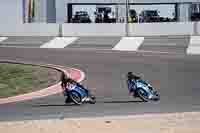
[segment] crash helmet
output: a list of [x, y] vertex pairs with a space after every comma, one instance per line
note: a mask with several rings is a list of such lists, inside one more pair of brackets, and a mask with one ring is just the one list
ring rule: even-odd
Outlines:
[[129, 79], [140, 79], [140, 77], [135, 74], [131, 73], [133, 72], [128, 72], [127, 77]]
[[134, 78], [134, 74], [132, 72], [128, 72], [127, 77], [129, 79], [130, 79]]

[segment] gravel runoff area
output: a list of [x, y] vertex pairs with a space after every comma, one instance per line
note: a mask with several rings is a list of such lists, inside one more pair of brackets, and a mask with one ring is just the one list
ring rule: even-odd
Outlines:
[[15, 132], [20, 133], [67, 133], [65, 132], [72, 133], [110, 133], [131, 133], [135, 132], [140, 133], [200, 133], [200, 112], [186, 112], [184, 113], [154, 114], [149, 114], [130, 116], [107, 117], [95, 118], [80, 118], [64, 119], [66, 118], [60, 119], [38, 120], [24, 121], [0, 122], [0, 132], [11, 133]]

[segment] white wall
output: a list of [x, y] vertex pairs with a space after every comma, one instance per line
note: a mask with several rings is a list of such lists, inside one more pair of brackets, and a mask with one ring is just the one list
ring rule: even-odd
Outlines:
[[[200, 35], [200, 23], [184, 22], [180, 22], [178, 23], [155, 23], [129, 24], [129, 36], [151, 36], [170, 35]], [[125, 36], [126, 34], [125, 28], [125, 24], [121, 24], [120, 23], [116, 24], [63, 24], [63, 36]]]
[[47, 5], [46, 7], [47, 3], [47, 0], [35, 0], [35, 9], [36, 7], [35, 12], [35, 22], [45, 23], [47, 20]]
[[5, 24], [10, 24], [23, 23], [23, 1], [21, 0], [0, 0], [0, 24], [7, 23]]
[[[183, 22], [181, 23], [153, 23], [133, 24], [129, 24], [129, 36], [150, 36], [171, 35], [200, 35], [200, 22]], [[126, 35], [125, 28], [125, 24], [119, 23], [117, 24], [63, 24], [62, 27], [62, 32], [63, 36], [124, 36]], [[34, 23], [32, 24], [0, 24], [0, 36], [58, 36], [59, 34], [59, 24], [44, 24]]]
[[[189, 2], [199, 2], [199, 0], [129, 0], [130, 2], [135, 3], [176, 3], [180, 2], [180, 3], [184, 2], [182, 3]], [[66, 1], [72, 2], [73, 1], [73, 3], [97, 3], [95, 2], [100, 3], [112, 3], [110, 2], [117, 3], [124, 3], [124, 0], [65, 0]]]
[[63, 36], [124, 36], [125, 34], [125, 24], [63, 24]]
[[56, 0], [55, 5], [56, 3], [56, 22], [58, 23], [62, 23], [66, 21], [67, 13], [67, 5], [65, 1], [66, 0]]
[[166, 35], [192, 35], [194, 32], [194, 27], [193, 29], [194, 23], [188, 22], [183, 22], [181, 23], [152, 23], [134, 24], [129, 24], [129, 35], [134, 36], [149, 36]]
[[41, 24], [33, 23], [31, 24], [6, 24], [0, 25], [0, 36], [58, 36], [59, 30], [59, 25], [57, 24], [43, 24], [45, 23]]
[[178, 15], [178, 20], [179, 22], [183, 22], [190, 21], [190, 13], [189, 12], [190, 8], [190, 4], [178, 4], [178, 13], [177, 11]]

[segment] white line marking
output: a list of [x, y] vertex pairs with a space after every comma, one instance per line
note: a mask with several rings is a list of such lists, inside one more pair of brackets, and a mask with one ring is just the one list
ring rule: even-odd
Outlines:
[[0, 42], [1, 42], [7, 39], [9, 37], [0, 37]]
[[144, 41], [144, 37], [123, 37], [120, 41], [113, 49], [113, 50], [128, 51], [137, 51], [139, 47], [142, 43]]
[[187, 54], [195, 55], [196, 53], [196, 55], [199, 54], [200, 54], [200, 46], [189, 46], [187, 49]]
[[187, 49], [187, 54], [200, 54], [200, 36], [191, 36], [190, 39], [190, 43]]
[[63, 48], [67, 46], [79, 38], [76, 37], [57, 37], [55, 38], [49, 42], [46, 43], [39, 47], [42, 48]]
[[200, 45], [200, 36], [191, 36], [190, 39], [190, 45], [193, 45], [191, 46], [196, 45]]

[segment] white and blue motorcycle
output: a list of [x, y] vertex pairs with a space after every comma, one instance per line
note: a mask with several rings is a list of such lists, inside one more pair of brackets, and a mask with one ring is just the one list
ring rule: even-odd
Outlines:
[[91, 93], [88, 89], [86, 89], [81, 85], [78, 83], [74, 84], [72, 84], [68, 87], [69, 88], [65, 90], [64, 95], [66, 98], [65, 103], [73, 102], [74, 103], [78, 105], [82, 105], [80, 104], [85, 103], [95, 104], [96, 102], [96, 97], [93, 95]]
[[157, 101], [160, 100], [160, 96], [156, 90], [148, 83], [147, 83], [143, 80], [139, 78], [137, 79], [128, 79], [127, 82], [129, 91], [132, 90], [134, 91], [134, 97], [138, 97], [145, 102], [147, 102], [151, 100]]

